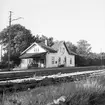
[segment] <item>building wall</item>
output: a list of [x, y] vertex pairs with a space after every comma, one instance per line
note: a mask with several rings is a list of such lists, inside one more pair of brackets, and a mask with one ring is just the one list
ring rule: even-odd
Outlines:
[[28, 59], [22, 59], [21, 62], [21, 68], [25, 69], [28, 68]]
[[[65, 65], [63, 66], [68, 67], [75, 66], [75, 56], [73, 55], [69, 55], [63, 43], [59, 46], [57, 53], [47, 53], [46, 55], [46, 59], [45, 57], [46, 61], [45, 59], [46, 63], [45, 67], [47, 68], [50, 67], [57, 67], [61, 65]], [[39, 52], [37, 53], [45, 52], [45, 50], [38, 45], [35, 46], [29, 49], [26, 53], [36, 53]], [[27, 68], [29, 63], [30, 63], [30, 59], [22, 59], [21, 68]]]
[[75, 56], [73, 55], [69, 55], [63, 43], [62, 43], [60, 47], [59, 48], [57, 53], [48, 53], [46, 56], [46, 67], [57, 67], [61, 65], [65, 65], [63, 66], [68, 67], [75, 66]]
[[[36, 43], [35, 45], [25, 52], [28, 53], [40, 53], [47, 52], [42, 48]], [[21, 62], [21, 68], [28, 68], [29, 63], [30, 65], [31, 59], [32, 58], [28, 58], [26, 59], [22, 59]]]
[[75, 56], [73, 55], [69, 55], [67, 58], [67, 67], [75, 66]]
[[28, 68], [28, 66], [32, 63], [33, 59], [31, 58], [27, 58], [29, 59], [23, 59], [22, 58], [20, 67], [24, 69]]
[[[51, 67], [57, 67], [58, 65], [58, 60], [57, 62], [58, 58], [57, 60], [57, 54], [55, 53], [47, 53], [46, 56], [46, 68]], [[54, 60], [53, 61], [53, 59], [54, 59]]]

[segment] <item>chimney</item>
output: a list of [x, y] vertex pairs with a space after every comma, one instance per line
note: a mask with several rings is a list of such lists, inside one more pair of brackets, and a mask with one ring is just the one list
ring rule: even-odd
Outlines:
[[47, 39], [45, 39], [45, 44], [47, 47]]
[[46, 36], [42, 35], [42, 39], [44, 39], [44, 43], [47, 47], [48, 43], [47, 40], [48, 42], [48, 38]]

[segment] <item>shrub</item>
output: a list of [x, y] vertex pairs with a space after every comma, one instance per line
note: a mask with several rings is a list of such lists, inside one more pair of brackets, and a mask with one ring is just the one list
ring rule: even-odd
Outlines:
[[65, 105], [104, 105], [105, 101], [105, 88], [103, 84], [101, 83], [104, 83], [103, 80], [105, 81], [105, 77], [103, 76], [95, 76], [97, 77], [87, 78], [86, 80], [78, 81], [80, 82], [75, 82], [76, 86], [76, 90], [74, 94], [72, 95], [70, 94], [67, 98], [67, 99], [64, 104]]

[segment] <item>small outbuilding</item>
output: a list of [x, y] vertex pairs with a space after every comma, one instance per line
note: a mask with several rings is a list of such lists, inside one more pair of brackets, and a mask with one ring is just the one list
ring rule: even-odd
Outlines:
[[38, 67], [44, 68], [55, 67], [61, 67], [59, 66], [68, 67], [75, 66], [75, 55], [77, 54], [69, 50], [65, 42], [63, 41], [59, 41], [61, 42], [57, 42], [52, 46], [50, 47], [43, 43], [37, 43], [35, 42], [25, 50], [22, 53], [20, 57], [22, 59], [21, 62], [21, 68], [25, 68]]

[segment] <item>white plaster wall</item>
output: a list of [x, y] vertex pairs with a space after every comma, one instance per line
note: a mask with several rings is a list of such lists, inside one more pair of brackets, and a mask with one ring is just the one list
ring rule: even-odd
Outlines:
[[[46, 57], [46, 67], [57, 67], [58, 63], [57, 59], [57, 54], [55, 53], [50, 53], [48, 54], [47, 52]], [[52, 63], [52, 57], [56, 58], [54, 59], [54, 63], [53, 65]], [[56, 62], [57, 60], [57, 63], [55, 63]]]
[[28, 64], [29, 65], [32, 63], [33, 59], [31, 58], [27, 58], [29, 59], [22, 59], [21, 62], [21, 68], [28, 68]]
[[[58, 67], [58, 62], [59, 56], [61, 59], [61, 65], [63, 65], [64, 63], [65, 67], [75, 66], [75, 56], [73, 55], [69, 55], [63, 43], [61, 45], [59, 48], [57, 53], [50, 53], [46, 55], [46, 67]], [[55, 57], [55, 61], [53, 65], [52, 63], [52, 57]], [[61, 52], [61, 48], [60, 47], [61, 47], [65, 49], [65, 52], [63, 53]], [[72, 64], [70, 64], [70, 59], [72, 59]], [[66, 65], [64, 62], [66, 56]], [[57, 60], [57, 64], [56, 62]]]
[[21, 68], [23, 69], [28, 68], [28, 59], [22, 59], [21, 62]]
[[70, 66], [75, 66], [75, 56], [70, 55], [72, 56], [72, 65]]
[[[75, 66], [75, 56], [73, 55], [69, 55], [68, 52], [65, 47], [63, 43], [62, 43], [60, 47], [59, 46], [58, 56], [61, 56], [61, 64], [63, 64], [64, 59], [66, 56], [66, 66], [65, 64], [66, 67]], [[61, 47], [65, 49], [64, 55], [63, 53], [62, 55], [60, 48], [61, 50]], [[70, 64], [70, 59], [72, 59], [72, 64]]]
[[[75, 56], [73, 55], [68, 55], [67, 60], [67, 67], [75, 66]], [[70, 58], [72, 61], [71, 65], [70, 63]]]

